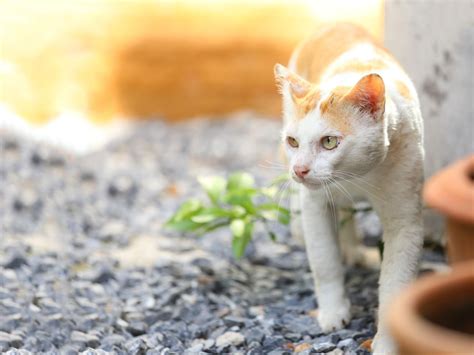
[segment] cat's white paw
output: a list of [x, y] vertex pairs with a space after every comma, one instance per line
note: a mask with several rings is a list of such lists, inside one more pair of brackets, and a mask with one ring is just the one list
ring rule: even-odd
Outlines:
[[377, 333], [374, 338], [372, 344], [372, 354], [377, 355], [396, 355], [398, 352], [396, 347], [395, 344], [390, 336], [385, 332], [377, 332]]
[[318, 310], [317, 320], [322, 330], [327, 333], [336, 330], [343, 328], [348, 324], [351, 318], [350, 307], [350, 301], [344, 298], [343, 302], [338, 303], [331, 307], [325, 307]]

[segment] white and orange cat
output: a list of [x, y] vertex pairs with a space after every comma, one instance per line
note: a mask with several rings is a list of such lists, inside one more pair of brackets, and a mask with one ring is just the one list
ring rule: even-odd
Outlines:
[[[357, 260], [354, 225], [347, 222], [340, 231], [334, 220], [331, 205], [348, 206], [360, 199], [368, 199], [383, 223], [384, 250], [379, 285], [378, 330], [371, 349], [378, 354], [389, 354], [397, 352], [387, 329], [385, 315], [393, 297], [415, 277], [423, 240], [421, 188], [423, 181], [423, 123], [416, 91], [410, 79], [393, 57], [362, 29], [351, 24], [340, 24], [327, 28], [304, 41], [294, 52], [287, 68], [279, 64], [275, 65], [275, 77], [283, 97], [284, 128], [282, 137], [289, 164], [289, 170], [299, 192], [291, 202], [292, 211], [301, 210], [301, 219], [294, 213], [292, 234], [303, 234], [314, 280], [319, 309], [317, 319], [325, 332], [344, 327], [351, 318], [350, 302], [344, 288], [343, 254], [351, 261]], [[339, 246], [338, 235], [343, 244]]]

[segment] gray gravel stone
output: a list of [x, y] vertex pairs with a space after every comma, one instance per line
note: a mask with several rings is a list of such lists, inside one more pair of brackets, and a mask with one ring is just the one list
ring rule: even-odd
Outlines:
[[313, 347], [314, 351], [321, 353], [326, 353], [336, 348], [336, 345], [330, 342], [324, 342], [322, 343], [314, 344]]
[[245, 342], [245, 338], [242, 334], [235, 332], [226, 332], [218, 337], [216, 340], [216, 346], [219, 348], [224, 348], [228, 346], [238, 346], [244, 343]]

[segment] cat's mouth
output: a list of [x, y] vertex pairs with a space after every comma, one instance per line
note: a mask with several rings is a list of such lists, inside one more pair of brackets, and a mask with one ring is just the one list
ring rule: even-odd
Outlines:
[[299, 183], [303, 185], [309, 189], [314, 190], [320, 189], [321, 187], [331, 185], [332, 181], [329, 179], [319, 178], [315, 180], [316, 179], [301, 179], [295, 176], [294, 180]]

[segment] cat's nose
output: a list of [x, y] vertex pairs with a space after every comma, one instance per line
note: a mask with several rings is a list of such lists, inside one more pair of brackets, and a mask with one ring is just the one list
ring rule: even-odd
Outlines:
[[294, 171], [297, 176], [302, 179], [310, 172], [310, 168], [308, 166], [304, 165], [298, 165], [293, 167]]

